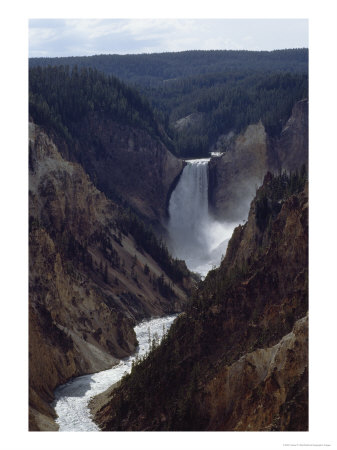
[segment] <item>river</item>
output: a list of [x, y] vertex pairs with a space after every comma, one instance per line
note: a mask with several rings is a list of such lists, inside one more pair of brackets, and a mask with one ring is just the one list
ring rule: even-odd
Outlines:
[[137, 357], [142, 357], [149, 351], [152, 340], [154, 339], [159, 342], [172, 324], [177, 315], [143, 321], [134, 328], [139, 345], [135, 354], [123, 360], [117, 365], [107, 370], [90, 375], [86, 375], [75, 378], [67, 383], [58, 387], [54, 392], [55, 400], [52, 405], [58, 416], [56, 422], [59, 426], [59, 431], [100, 431], [99, 427], [92, 421], [88, 405], [89, 401], [95, 396], [99, 394], [121, 379], [123, 375], [131, 371], [132, 363]]

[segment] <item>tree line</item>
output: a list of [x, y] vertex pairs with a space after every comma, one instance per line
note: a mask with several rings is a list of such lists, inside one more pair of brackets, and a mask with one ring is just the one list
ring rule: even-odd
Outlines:
[[103, 55], [49, 58], [30, 58], [29, 63], [30, 67], [62, 66], [67, 65], [71, 67], [86, 68], [94, 68], [109, 75], [113, 75], [129, 83], [145, 86], [157, 86], [174, 79], [231, 71], [250, 71], [308, 73], [308, 48], [269, 51], [219, 50], [199, 50], [131, 55]]

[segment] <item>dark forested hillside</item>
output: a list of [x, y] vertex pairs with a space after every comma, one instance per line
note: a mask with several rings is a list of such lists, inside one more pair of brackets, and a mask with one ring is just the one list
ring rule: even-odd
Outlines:
[[174, 157], [169, 149], [173, 144], [155, 118], [151, 106], [135, 89], [128, 87], [114, 77], [108, 76], [93, 69], [60, 67], [35, 68], [29, 70], [29, 113], [32, 120], [52, 134], [58, 143], [62, 156], [69, 160], [81, 163], [96, 186], [110, 198], [134, 209], [139, 215], [155, 224], [159, 223], [160, 218], [165, 217], [167, 198], [172, 184], [183, 168], [183, 162]]
[[[207, 155], [211, 146], [214, 145], [219, 136], [230, 132], [239, 133], [251, 124], [262, 121], [268, 134], [274, 136], [279, 134], [290, 115], [295, 102], [308, 97], [308, 78], [306, 74], [279, 73], [272, 74], [261, 72], [252, 73], [248, 72], [231, 72], [186, 79], [179, 81], [173, 81], [155, 89], [148, 88], [145, 92], [152, 101], [156, 109], [160, 111], [171, 128], [176, 144], [176, 150], [178, 154], [192, 156]], [[185, 125], [177, 119], [188, 116]], [[193, 121], [193, 116], [200, 119]]]
[[93, 68], [78, 70], [77, 65], [72, 69], [68, 66], [50, 67], [45, 68], [37, 67], [29, 71], [29, 102], [30, 114], [38, 124], [55, 128], [63, 133], [66, 138], [76, 137], [76, 124], [90, 113], [95, 112], [105, 113], [118, 122], [146, 129], [151, 135], [159, 135], [158, 125], [154, 118], [153, 112], [148, 102], [135, 90], [127, 86], [113, 76], [106, 76]]
[[[48, 58], [30, 58], [30, 67], [54, 65], [58, 66], [66, 64], [71, 67], [86, 68], [93, 68], [110, 75], [112, 74], [133, 85], [148, 99], [154, 109], [156, 118], [165, 130], [165, 141], [176, 154], [184, 157], [207, 156], [211, 147], [221, 135], [231, 131], [238, 133], [252, 123], [256, 123], [261, 119], [269, 134], [277, 135], [288, 118], [295, 102], [308, 97], [308, 49], [294, 49], [269, 52], [235, 51], [191, 51], [171, 53], [132, 55], [101, 55], [86, 57]], [[140, 118], [134, 113], [125, 117], [125, 111], [130, 99], [130, 89], [125, 96], [125, 85], [122, 96], [126, 98], [126, 103], [119, 98], [113, 110], [123, 119], [137, 123], [141, 122], [158, 134], [158, 127], [153, 121], [153, 114], [144, 100], [137, 97], [135, 108], [144, 111]], [[185, 124], [177, 125], [177, 121], [192, 114], [197, 115], [197, 120], [191, 116]], [[166, 136], [166, 132], [173, 139], [174, 145]], [[116, 99], [110, 95], [110, 105]], [[112, 82], [116, 88], [116, 79]]]

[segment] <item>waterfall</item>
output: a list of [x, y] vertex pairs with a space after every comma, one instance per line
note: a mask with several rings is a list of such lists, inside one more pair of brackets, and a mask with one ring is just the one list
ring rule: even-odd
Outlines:
[[208, 203], [208, 165], [209, 159], [188, 160], [179, 181], [175, 189], [172, 193], [169, 204], [169, 220], [168, 225], [169, 243], [169, 247], [173, 255], [178, 258], [185, 260], [189, 269], [202, 275], [205, 276], [210, 269], [220, 263], [222, 255], [225, 253], [228, 241], [236, 224], [215, 221], [209, 214]]

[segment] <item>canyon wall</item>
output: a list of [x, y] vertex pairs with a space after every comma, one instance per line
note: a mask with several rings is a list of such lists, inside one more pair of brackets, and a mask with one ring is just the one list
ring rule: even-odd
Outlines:
[[[52, 400], [55, 387], [74, 376], [106, 369], [135, 350], [137, 343], [133, 328], [135, 324], [144, 318], [180, 311], [186, 298], [184, 286], [188, 285], [188, 272], [182, 265], [178, 266], [166, 256], [156, 259], [155, 254], [162, 255], [162, 249], [153, 236], [118, 205], [110, 200], [96, 188], [79, 164], [67, 161], [62, 157], [55, 142], [39, 127], [30, 122], [29, 161], [29, 219], [30, 223], [29, 244], [29, 296], [29, 330], [30, 430], [55, 429], [54, 413], [49, 404]], [[147, 251], [143, 248], [133, 229], [152, 240]]]
[[212, 158], [209, 164], [209, 198], [211, 209], [218, 218], [236, 221], [245, 219], [251, 201], [254, 196], [256, 189], [262, 182], [264, 176], [268, 169], [268, 148], [267, 135], [261, 121], [257, 124], [248, 126], [244, 133], [236, 137], [229, 149], [220, 157]]
[[244, 132], [237, 136], [231, 136], [226, 140], [226, 146], [221, 148], [226, 150], [220, 157], [213, 157], [209, 164], [209, 198], [211, 210], [216, 217], [225, 220], [241, 221], [245, 219], [256, 190], [262, 183], [263, 178], [267, 171], [276, 172], [285, 170], [289, 172], [300, 168], [303, 164], [308, 166], [308, 100], [302, 100], [294, 105], [291, 115], [278, 137], [269, 137], [262, 122], [248, 126]]
[[68, 159], [72, 158], [81, 163], [96, 186], [110, 198], [117, 201], [122, 201], [155, 227], [161, 224], [167, 216], [167, 203], [172, 190], [172, 186], [183, 170], [184, 162], [173, 155], [157, 136], [151, 136], [147, 130], [116, 122], [106, 115], [97, 113], [93, 113], [88, 115], [76, 125], [76, 133], [79, 143], [75, 149], [64, 149], [64, 156]]
[[278, 160], [278, 168], [289, 171], [299, 169], [304, 164], [308, 165], [308, 100], [303, 100], [294, 104], [291, 116], [283, 129], [279, 138], [272, 143], [275, 148], [274, 152], [276, 153]]

